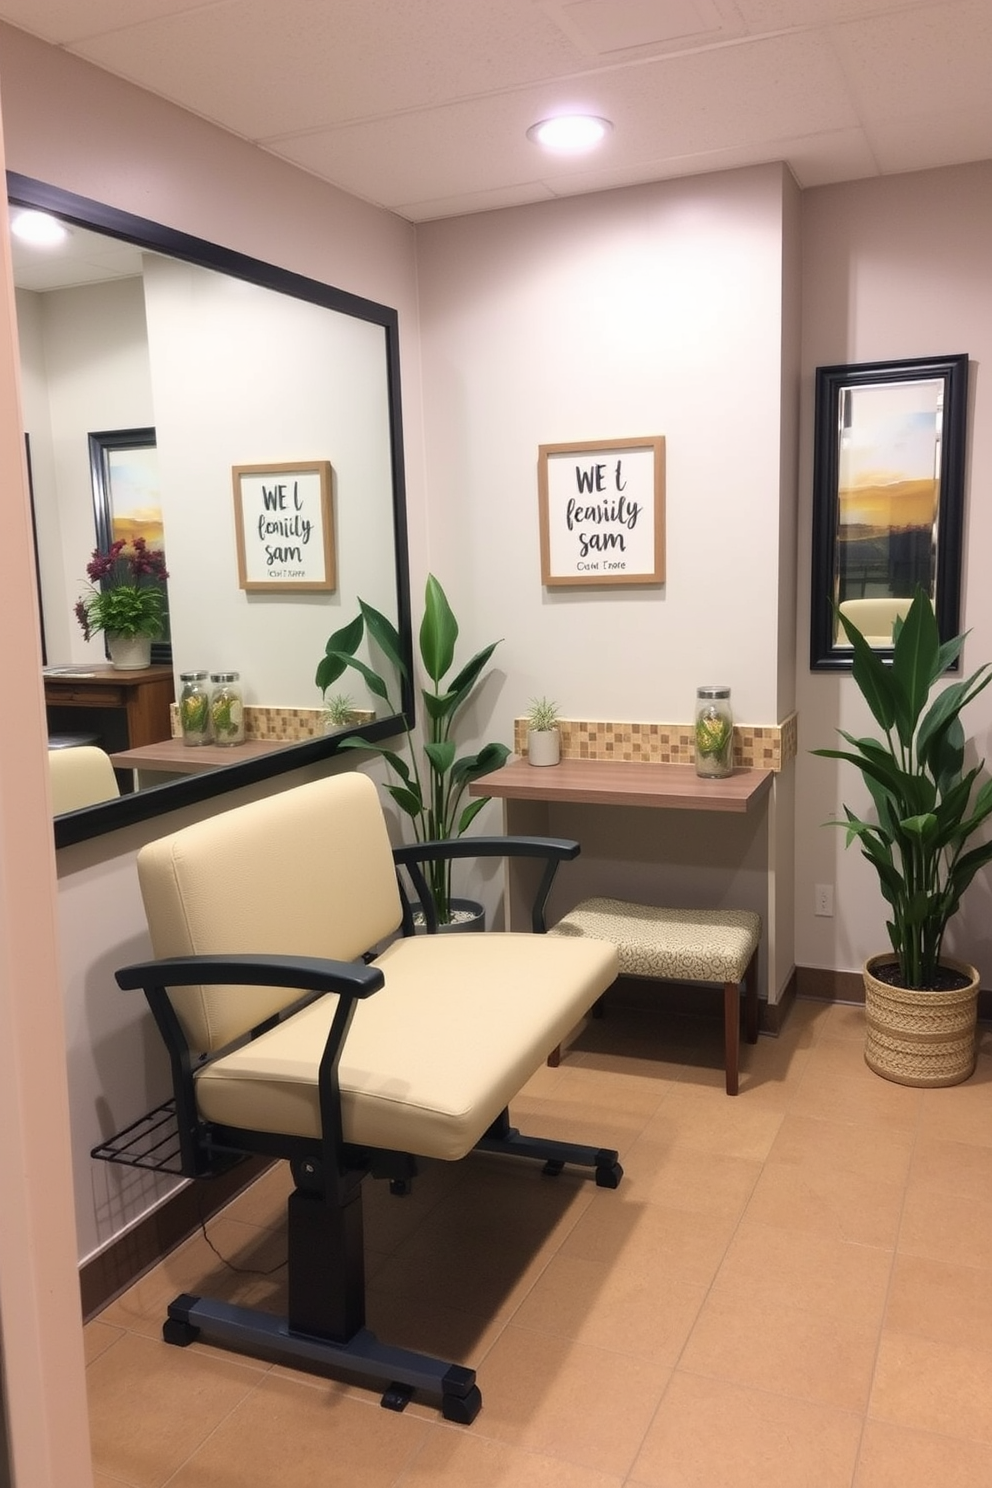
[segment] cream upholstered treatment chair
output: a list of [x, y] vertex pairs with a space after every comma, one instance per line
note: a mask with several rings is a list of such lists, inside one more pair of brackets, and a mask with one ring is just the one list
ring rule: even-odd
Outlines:
[[361, 1192], [365, 1175], [386, 1179], [402, 1193], [421, 1159], [459, 1160], [475, 1148], [541, 1160], [550, 1175], [572, 1162], [590, 1169], [600, 1187], [614, 1188], [622, 1176], [616, 1152], [524, 1136], [509, 1125], [508, 1102], [616, 977], [617, 954], [606, 941], [571, 941], [538, 933], [414, 934], [410, 895], [398, 880], [397, 862], [410, 872], [419, 899], [429, 892], [416, 863], [429, 857], [523, 854], [545, 864], [533, 906], [533, 929], [542, 931], [544, 906], [558, 863], [578, 854], [578, 844], [556, 839], [476, 838], [391, 850], [374, 783], [357, 772], [330, 777], [212, 817], [142, 848], [137, 865], [155, 955], [164, 959], [118, 972], [122, 988], [143, 988], [171, 1055], [182, 1172], [191, 1177], [213, 1174], [242, 1154], [261, 1153], [290, 1160], [295, 1186], [288, 1205], [288, 1315], [285, 1319], [184, 1295], [171, 1304], [163, 1336], [180, 1346], [203, 1336], [305, 1367], [312, 1362], [370, 1376], [386, 1387], [382, 1403], [400, 1409], [417, 1388], [440, 1397], [444, 1417], [467, 1424], [482, 1403], [473, 1370], [381, 1344], [365, 1327]]
[[97, 746], [81, 745], [65, 748], [49, 749], [48, 753], [53, 815], [59, 815], [119, 797], [119, 786], [109, 756]]
[[[862, 634], [871, 645], [876, 647], [891, 646], [893, 639], [893, 628], [897, 618], [906, 618], [912, 598], [882, 597], [846, 600], [839, 603], [839, 610]], [[839, 625], [839, 644], [848, 644], [842, 629]]]

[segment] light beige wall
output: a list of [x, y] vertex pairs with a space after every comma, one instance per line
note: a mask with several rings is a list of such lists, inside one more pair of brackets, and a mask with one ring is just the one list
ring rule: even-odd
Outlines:
[[[437, 571], [460, 611], [472, 610], [478, 643], [503, 635], [497, 663], [512, 681], [491, 704], [500, 734], [534, 694], [554, 695], [568, 718], [690, 719], [699, 683], [729, 682], [741, 721], [774, 724], [779, 716], [780, 524], [784, 173], [772, 165], [427, 224], [418, 231], [425, 378], [431, 550]], [[537, 465], [539, 444], [655, 435], [666, 437], [668, 578], [664, 588], [542, 589], [538, 539]]]
[[[887, 948], [882, 901], [873, 872], [854, 846], [845, 853], [843, 831], [821, 826], [847, 802], [858, 812], [869, 803], [853, 768], [808, 756], [811, 748], [835, 743], [838, 726], [860, 735], [875, 728], [849, 677], [813, 674], [808, 669], [809, 597], [814, 372], [818, 365], [965, 353], [971, 357], [962, 627], [971, 631], [963, 656], [966, 672], [992, 657], [992, 597], [986, 562], [992, 547], [992, 426], [987, 407], [987, 369], [992, 358], [992, 163], [810, 190], [803, 198], [803, 426], [800, 492], [797, 692], [800, 724], [797, 835], [797, 961], [802, 965], [856, 971], [868, 955]], [[987, 871], [971, 888], [949, 934], [947, 950], [979, 966], [985, 987], [992, 983], [992, 889]], [[992, 699], [988, 692], [976, 700], [964, 717], [979, 757], [992, 756]], [[831, 920], [812, 915], [815, 883], [835, 884], [835, 914]]]

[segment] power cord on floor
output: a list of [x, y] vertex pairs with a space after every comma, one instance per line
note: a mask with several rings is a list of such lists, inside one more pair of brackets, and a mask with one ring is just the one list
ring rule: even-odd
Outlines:
[[239, 1266], [221, 1254], [207, 1232], [203, 1203], [203, 1185], [195, 1184], [198, 1217], [201, 1233], [206, 1244], [216, 1257], [227, 1269], [236, 1274], [263, 1277], [271, 1276], [288, 1264], [288, 1256], [268, 1269]]

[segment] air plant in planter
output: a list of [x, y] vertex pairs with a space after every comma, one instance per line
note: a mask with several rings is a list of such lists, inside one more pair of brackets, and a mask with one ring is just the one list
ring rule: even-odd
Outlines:
[[526, 716], [527, 728], [527, 757], [530, 764], [536, 766], [556, 766], [560, 762], [561, 740], [558, 724], [560, 715], [557, 703], [549, 701], [546, 697], [532, 700]]
[[844, 614], [838, 616], [853, 650], [852, 675], [884, 737], [857, 738], [840, 730], [849, 749], [814, 749], [813, 754], [845, 761], [859, 769], [874, 803], [876, 821], [863, 820], [845, 805], [847, 845], [856, 839], [875, 872], [892, 917], [886, 922], [892, 952], [870, 958], [865, 967], [867, 1064], [878, 1073], [903, 1084], [936, 1086], [961, 1082], [974, 1070], [978, 976], [972, 967], [942, 956], [943, 935], [975, 873], [992, 860], [992, 843], [967, 846], [992, 814], [992, 779], [979, 780], [984, 764], [965, 769], [962, 709], [992, 681], [992, 666], [986, 663], [965, 680], [952, 682], [934, 693], [935, 685], [963, 648], [964, 634], [941, 644], [933, 608], [924, 590], [918, 589], [904, 621], [896, 621], [891, 665], [886, 664]]
[[[396, 804], [411, 820], [418, 843], [460, 837], [490, 797], [475, 799], [462, 808], [462, 799], [469, 783], [499, 768], [510, 754], [507, 745], [489, 742], [476, 753], [459, 756], [451, 733], [457, 714], [472, 693], [498, 642], [491, 643], [472, 657], [449, 681], [459, 629], [441, 585], [432, 574], [427, 580], [424, 612], [419, 634], [419, 649], [423, 670], [434, 688], [422, 688], [426, 733], [420, 758], [410, 726], [405, 731], [409, 758], [357, 736], [343, 740], [340, 747], [361, 749], [379, 754], [395, 777], [385, 788]], [[395, 626], [376, 609], [359, 598], [360, 615], [330, 637], [316, 673], [316, 684], [323, 692], [350, 667], [358, 671], [373, 695], [384, 700], [390, 713], [398, 713], [383, 677], [355, 655], [366, 633], [402, 679], [409, 678]], [[424, 869], [441, 924], [452, 923], [451, 861], [428, 862]]]
[[331, 733], [340, 728], [346, 727], [357, 721], [354, 699], [350, 695], [342, 693], [335, 693], [329, 698], [325, 698], [325, 702], [322, 721], [324, 734]]

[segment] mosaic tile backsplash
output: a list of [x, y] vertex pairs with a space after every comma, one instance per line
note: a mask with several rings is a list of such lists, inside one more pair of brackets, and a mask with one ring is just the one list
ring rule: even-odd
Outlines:
[[[323, 709], [268, 707], [247, 704], [244, 709], [245, 737], [250, 740], [297, 742], [323, 736], [325, 732], [325, 714]], [[375, 721], [375, 711], [355, 709], [353, 715], [356, 725]], [[171, 710], [171, 728], [173, 738], [181, 737], [178, 705], [173, 704]]]
[[[562, 758], [681, 764], [694, 764], [694, 731], [692, 724], [641, 723], [569, 720], [561, 719]], [[792, 714], [780, 724], [759, 726], [734, 725], [734, 766], [770, 769], [778, 773], [797, 753], [797, 716]], [[522, 756], [527, 753], [527, 722], [524, 717], [514, 720], [514, 751]]]

